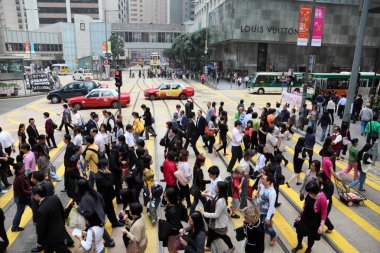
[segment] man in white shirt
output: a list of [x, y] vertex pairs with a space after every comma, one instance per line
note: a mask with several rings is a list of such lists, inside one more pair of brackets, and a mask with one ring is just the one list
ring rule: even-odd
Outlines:
[[338, 102], [338, 109], [337, 113], [341, 120], [343, 117], [343, 115], [347, 99], [346, 100], [346, 95], [342, 95], [342, 96]]
[[74, 109], [72, 110], [73, 118], [73, 123], [74, 127], [82, 127], [84, 124], [83, 120], [82, 122], [82, 118], [81, 115], [76, 111], [78, 110]]
[[242, 128], [242, 123], [238, 120], [236, 120], [234, 124], [234, 127], [232, 131], [231, 147], [231, 151], [232, 157], [228, 166], [227, 169], [228, 172], [232, 173], [233, 170], [232, 170], [237, 160], [239, 161], [241, 160], [243, 156], [242, 151], [241, 144], [243, 133], [240, 132], [241, 126]]
[[134, 149], [135, 145], [135, 139], [132, 133], [133, 132], [133, 128], [132, 125], [128, 124], [126, 127], [126, 131], [124, 135], [125, 137], [125, 142], [127, 145], [129, 149], [129, 150]]
[[220, 175], [220, 171], [218, 167], [219, 166], [211, 166], [208, 170], [209, 175], [210, 179], [209, 190], [206, 190], [202, 192], [202, 196], [205, 197], [209, 197], [207, 198], [213, 199], [217, 194], [215, 190], [215, 186], [216, 187], [218, 182], [221, 181], [222, 181], [222, 179]]
[[90, 134], [93, 138], [94, 136], [94, 144], [96, 144], [98, 146], [99, 150], [99, 158], [103, 158], [105, 153], [105, 144], [104, 139], [100, 133], [99, 134], [98, 129], [94, 128], [90, 130]]
[[334, 112], [336, 108], [336, 104], [335, 104], [334, 100], [330, 99], [327, 104], [326, 109], [330, 115], [331, 119], [331, 123], [334, 124]]
[[14, 141], [10, 133], [2, 131], [2, 129], [0, 126], [0, 142], [3, 148], [3, 150], [9, 157], [11, 154], [11, 152], [15, 153], [16, 152], [15, 148]]

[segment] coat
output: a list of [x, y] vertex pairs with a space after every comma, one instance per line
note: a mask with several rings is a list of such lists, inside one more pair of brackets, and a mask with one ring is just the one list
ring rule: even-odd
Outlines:
[[67, 234], [65, 227], [64, 208], [61, 202], [57, 196], [48, 196], [43, 199], [36, 211], [37, 232], [38, 242], [45, 246], [46, 245], [53, 245], [64, 244]]

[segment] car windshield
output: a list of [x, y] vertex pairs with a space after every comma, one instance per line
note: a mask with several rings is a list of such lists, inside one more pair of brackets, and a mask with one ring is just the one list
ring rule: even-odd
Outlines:
[[112, 96], [116, 96], [118, 95], [116, 91], [117, 90], [104, 90], [103, 92], [102, 90], [102, 95], [100, 96], [105, 97]]
[[171, 85], [169, 84], [163, 84], [159, 86], [158, 89], [163, 90], [170, 90], [171, 89]]
[[85, 86], [87, 90], [91, 90], [94, 89], [99, 88], [99, 84], [95, 82], [89, 81], [91, 82], [84, 82]]

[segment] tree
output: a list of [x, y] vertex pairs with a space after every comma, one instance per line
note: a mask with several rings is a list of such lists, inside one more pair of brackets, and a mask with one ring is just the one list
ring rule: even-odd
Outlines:
[[124, 40], [114, 33], [112, 33], [109, 39], [111, 43], [111, 50], [113, 61], [113, 62], [118, 59], [119, 59], [120, 56], [124, 56], [125, 55], [124, 44]]

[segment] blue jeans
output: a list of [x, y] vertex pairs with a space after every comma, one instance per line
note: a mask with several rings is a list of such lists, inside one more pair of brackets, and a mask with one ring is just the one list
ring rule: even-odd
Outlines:
[[31, 202], [31, 198], [28, 204], [21, 204], [19, 203], [20, 197], [16, 196], [14, 196], [14, 201], [16, 205], [17, 210], [12, 223], [12, 228], [15, 229], [19, 227], [22, 216], [27, 205], [31, 208], [32, 208]]
[[322, 132], [320, 140], [322, 143], [324, 140], [326, 135], [327, 127], [322, 127]]
[[96, 174], [94, 172], [90, 171], [89, 173], [89, 177], [88, 181], [91, 187], [93, 188], [95, 184], [95, 176]]
[[[274, 229], [270, 227], [265, 223], [266, 215], [267, 214], [261, 214], [260, 218], [261, 220], [262, 223], [263, 221], [265, 233], [269, 234], [271, 239], [274, 239], [272, 238], [276, 237], [276, 233]], [[270, 220], [272, 221], [273, 215], [272, 215]]]
[[315, 134], [316, 130], [317, 120], [309, 120], [309, 124], [307, 124], [313, 128], [313, 131]]
[[361, 190], [365, 189], [363, 188], [366, 178], [366, 173], [365, 173], [361, 171], [360, 172], [359, 178], [355, 180], [350, 184], [349, 185], [350, 189], [351, 188], [358, 184], [359, 182], [359, 188], [357, 189]]
[[200, 199], [203, 205], [204, 206], [206, 202], [206, 198], [204, 197], [194, 197], [193, 201], [190, 208], [190, 214], [194, 213], [195, 209], [199, 202]]
[[50, 178], [54, 181], [60, 181], [61, 179], [55, 172], [51, 171], [50, 172]]
[[360, 128], [361, 134], [363, 134], [367, 125], [369, 121], [361, 121]]

